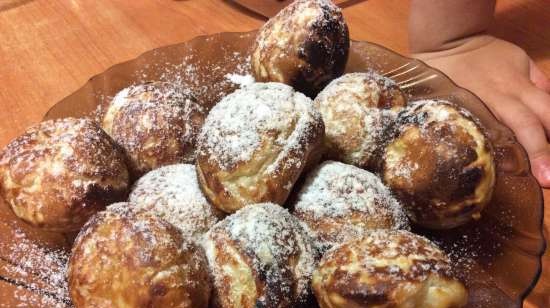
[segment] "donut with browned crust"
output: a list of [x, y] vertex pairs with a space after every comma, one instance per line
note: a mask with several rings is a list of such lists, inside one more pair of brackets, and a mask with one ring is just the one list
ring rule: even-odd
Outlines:
[[65, 232], [78, 230], [91, 216], [109, 204], [126, 198], [129, 185], [129, 177], [123, 153], [118, 149], [112, 139], [99, 127], [90, 120], [86, 119], [67, 118], [46, 121], [29, 128], [26, 132], [9, 143], [0, 155], [0, 194], [17, 216], [31, 225], [48, 230]]
[[463, 307], [468, 300], [467, 292], [463, 284], [452, 276], [450, 260], [439, 248], [425, 238], [403, 230], [377, 230], [370, 232], [367, 236], [337, 246], [324, 255], [313, 275], [312, 287], [321, 308], [374, 308], [383, 307], [406, 308], [414, 307], [453, 308]]
[[283, 205], [293, 186], [303, 170], [314, 165], [320, 157], [324, 128], [321, 116], [313, 107], [311, 100], [304, 95], [293, 90], [290, 86], [279, 83], [254, 83], [227, 96], [213, 108], [207, 118], [199, 137], [196, 166], [201, 188], [211, 203], [224, 212], [232, 213], [248, 204], [266, 202], [271, 202]]
[[329, 0], [298, 0], [289, 5], [272, 18], [260, 29], [256, 39], [251, 58], [252, 71], [257, 81], [268, 82], [281, 82], [292, 86], [297, 90], [313, 98], [329, 82], [343, 73], [347, 62], [350, 43], [348, 29], [340, 9]]
[[399, 114], [397, 121], [397, 135], [388, 142], [381, 161], [381, 175], [384, 181], [394, 192], [406, 208], [410, 219], [419, 225], [430, 228], [443, 229], [453, 228], [479, 218], [482, 211], [491, 198], [495, 182], [495, 164], [492, 146], [483, 127], [471, 113], [447, 101], [439, 100], [418, 101]]
[[109, 206], [107, 210], [97, 214], [83, 228], [76, 239], [69, 262], [68, 275], [69, 290], [73, 304], [78, 308], [89, 307], [136, 308], [140, 307], [163, 308], [207, 308], [211, 289], [204, 252], [189, 239], [183, 237], [177, 228], [153, 214], [133, 211], [128, 203], [120, 203]]
[[131, 86], [120, 91], [113, 99], [104, 111], [101, 122], [103, 128], [124, 150], [127, 156], [131, 175], [134, 180], [151, 170], [162, 166], [179, 163], [193, 163], [195, 155], [195, 141], [206, 116], [206, 110], [190, 91], [182, 86], [167, 82], [150, 82]]
[[375, 162], [378, 160], [384, 144], [388, 137], [387, 130], [394, 125], [397, 112], [407, 105], [407, 98], [395, 82], [372, 71], [367, 72], [347, 74], [332, 81], [314, 100], [314, 105], [322, 114], [325, 125], [325, 137], [324, 142], [327, 158], [351, 164], [363, 168], [373, 169]]
[[316, 256], [311, 240], [296, 218], [285, 209], [276, 204], [265, 203], [250, 205], [236, 212], [214, 226], [208, 233], [203, 244], [205, 249], [214, 285], [212, 306], [216, 308], [284, 308], [299, 307], [306, 302], [310, 293], [309, 287]]
[[314, 237], [319, 248], [324, 251], [337, 244], [362, 237], [373, 229], [409, 229], [408, 220], [402, 205], [395, 198], [390, 191], [375, 174], [351, 165], [333, 161], [326, 161], [308, 175], [297, 196], [293, 214], [306, 224]]

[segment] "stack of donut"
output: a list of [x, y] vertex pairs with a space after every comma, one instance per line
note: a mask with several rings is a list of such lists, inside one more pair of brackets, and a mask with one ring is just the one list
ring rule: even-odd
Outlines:
[[495, 179], [494, 157], [486, 132], [474, 116], [454, 103], [439, 99], [411, 102], [395, 82], [373, 71], [343, 75], [350, 45], [348, 31], [340, 10], [330, 0], [297, 0], [260, 28], [251, 57], [251, 67], [256, 81], [226, 96], [208, 112], [188, 88], [167, 82], [155, 82], [131, 86], [119, 92], [97, 121], [71, 118], [47, 121], [33, 127], [10, 143], [0, 155], [0, 193], [17, 217], [40, 229], [61, 232], [80, 231], [75, 241], [68, 270], [69, 291], [75, 307], [311, 307], [463, 307], [469, 298], [464, 284], [456, 278], [446, 254], [426, 238], [410, 232], [410, 224], [443, 231], [479, 218], [484, 207], [490, 201]]

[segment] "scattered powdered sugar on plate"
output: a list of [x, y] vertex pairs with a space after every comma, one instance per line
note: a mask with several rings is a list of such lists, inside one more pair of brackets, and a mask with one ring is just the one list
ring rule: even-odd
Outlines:
[[[131, 79], [133, 82], [122, 87], [118, 91], [125, 87], [142, 84], [153, 81], [169, 82], [181, 88], [189, 89], [191, 94], [198, 99], [198, 103], [208, 111], [225, 96], [239, 88], [244, 83], [250, 80], [250, 57], [247, 51], [236, 51], [237, 46], [216, 45], [218, 52], [217, 57], [202, 57], [194, 47], [182, 46], [180, 52], [185, 55], [177, 59], [162, 49], [154, 50], [155, 60], [151, 59], [146, 63], [140, 66], [133, 71]], [[100, 119], [105, 112], [106, 107], [113, 99], [116, 93], [109, 95], [97, 92], [95, 96], [99, 104], [93, 116], [96, 120]], [[206, 38], [207, 44], [213, 40]]]
[[136, 81], [141, 83], [153, 80], [165, 81], [180, 85], [185, 88], [189, 88], [203, 106], [209, 110], [225, 96], [245, 84], [250, 83], [251, 79], [250, 72], [250, 56], [245, 52], [235, 51], [231, 51], [232, 47], [228, 47], [223, 46], [216, 46], [219, 50], [220, 56], [213, 58], [203, 58], [193, 50], [188, 51], [179, 63], [157, 63], [151, 64], [154, 68], [146, 66], [135, 72], [135, 77]]
[[[64, 251], [47, 249], [32, 241], [20, 230], [15, 230], [15, 241], [11, 247], [6, 247], [7, 243], [2, 244], [2, 251], [9, 251], [8, 255], [1, 260], [10, 264], [2, 267], [3, 275], [15, 278], [3, 278], [16, 285], [16, 290], [13, 296], [20, 302], [16, 307], [37, 307], [35, 306], [58, 308], [71, 307], [66, 278], [66, 273], [69, 254]], [[12, 306], [7, 306], [0, 302], [0, 307], [14, 307]]]
[[255, 80], [253, 76], [249, 74], [248, 75], [230, 74], [226, 74], [225, 77], [230, 81], [235, 84], [242, 86], [240, 87], [250, 85], [255, 82]]
[[129, 197], [129, 201], [136, 210], [142, 210], [149, 211], [159, 216], [180, 229], [185, 236], [198, 240], [218, 221], [222, 214], [210, 205], [201, 191], [197, 179], [196, 170], [194, 165], [184, 164], [178, 164], [159, 168], [148, 173], [137, 181]]
[[[492, 266], [491, 261], [502, 257], [503, 253], [502, 247], [505, 242], [511, 240], [507, 237], [511, 235], [511, 230], [506, 231], [507, 227], [503, 226], [491, 226], [491, 231], [485, 230], [479, 225], [474, 225], [463, 227], [454, 234], [446, 236], [442, 236], [436, 233], [432, 234], [427, 234], [427, 237], [437, 244], [446, 251], [455, 266], [454, 272], [459, 277], [468, 283], [472, 282], [472, 278], [484, 271], [482, 267]], [[500, 228], [497, 239], [489, 240], [486, 236]], [[475, 260], [484, 260], [485, 264], [482, 266]], [[486, 279], [492, 280], [491, 275], [485, 273]], [[495, 281], [483, 281], [489, 285]], [[495, 223], [491, 221], [491, 225]]]

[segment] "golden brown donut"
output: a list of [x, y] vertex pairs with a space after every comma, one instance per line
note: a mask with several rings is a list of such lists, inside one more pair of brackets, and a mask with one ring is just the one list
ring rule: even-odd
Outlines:
[[403, 308], [457, 308], [466, 305], [468, 297], [464, 285], [452, 276], [450, 260], [441, 250], [427, 239], [404, 230], [374, 230], [363, 238], [348, 242], [334, 248], [324, 255], [313, 275], [312, 287], [321, 308], [378, 308], [382, 307]]
[[110, 203], [120, 201], [126, 197], [129, 183], [128, 172], [122, 152], [117, 149], [112, 139], [89, 119], [67, 118], [42, 122], [26, 130], [24, 134], [11, 141], [0, 154], [0, 194], [17, 216], [31, 225], [52, 231], [66, 232], [78, 230], [92, 215]]
[[143, 84], [131, 86], [120, 91], [114, 98], [103, 114], [102, 127], [125, 151], [129, 159], [128, 163], [132, 177], [136, 179], [149, 171], [161, 166], [179, 163], [193, 163], [195, 155], [195, 141], [206, 116], [206, 111], [189, 91], [181, 86], [166, 82], [150, 82]]
[[310, 99], [286, 85], [278, 83], [256, 83], [245, 87], [227, 96], [213, 108], [207, 118], [198, 140], [197, 160], [196, 164], [201, 188], [212, 204], [224, 212], [231, 213], [248, 204], [264, 202], [284, 203], [301, 172], [319, 158], [324, 129], [320, 114], [314, 109]]
[[303, 186], [297, 196], [297, 200], [294, 206], [294, 215], [308, 226], [320, 249], [324, 251], [337, 244], [361, 237], [373, 229], [408, 229], [408, 220], [402, 206], [393, 196], [390, 191], [377, 176], [367, 171], [354, 166], [332, 161], [326, 161], [308, 175]]
[[223, 215], [207, 201], [200, 189], [197, 178], [195, 166], [187, 164], [177, 164], [159, 168], [148, 173], [139, 179], [134, 185], [129, 197], [129, 201], [134, 209], [138, 211], [148, 211], [159, 216], [179, 229], [183, 233], [185, 237], [199, 241], [202, 237]]
[[480, 217], [480, 213], [491, 198], [495, 181], [495, 166], [491, 143], [484, 133], [484, 129], [474, 117], [467, 111], [446, 101], [437, 100], [415, 102], [410, 108], [399, 115], [398, 122], [399, 130], [396, 137], [386, 147], [383, 160], [382, 177], [385, 182], [395, 193], [407, 210], [410, 219], [419, 225], [430, 228], [446, 229], [458, 226]]
[[136, 308], [146, 307], [157, 308], [193, 308], [208, 307], [209, 297], [211, 289], [204, 252], [188, 239], [184, 238], [177, 228], [155, 215], [143, 212], [139, 213], [130, 210], [131, 205], [124, 203], [110, 205], [107, 210], [97, 214], [83, 228], [76, 239], [69, 262], [68, 273], [68, 280], [71, 299], [77, 308], [84, 307]]
[[204, 245], [214, 285], [212, 305], [216, 308], [274, 308], [297, 307], [306, 301], [309, 294], [309, 284], [316, 256], [312, 246], [311, 238], [306, 234], [297, 219], [286, 210], [275, 204], [266, 203], [250, 205], [238, 211], [217, 224], [206, 234]]
[[397, 84], [390, 79], [371, 71], [363, 73], [350, 73], [332, 81], [314, 100], [315, 107], [321, 112], [325, 125], [325, 136], [324, 143], [327, 150], [326, 157], [364, 168], [372, 168], [377, 157], [387, 136], [385, 131], [393, 124], [397, 112], [408, 103], [406, 97]]
[[313, 97], [331, 80], [341, 75], [344, 71], [348, 56], [350, 43], [348, 29], [340, 9], [329, 0], [297, 0], [279, 12], [276, 16], [272, 18], [260, 29], [256, 39], [251, 58], [251, 62], [253, 74], [257, 81], [267, 82], [268, 81], [284, 83], [293, 86], [296, 90]]

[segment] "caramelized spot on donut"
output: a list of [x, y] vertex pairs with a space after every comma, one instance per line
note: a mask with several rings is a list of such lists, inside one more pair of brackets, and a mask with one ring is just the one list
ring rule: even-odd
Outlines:
[[[323, 256], [318, 267], [314, 273], [312, 285], [321, 307], [378, 307], [378, 305], [386, 307], [424, 307], [440, 302], [449, 304], [452, 306], [433, 306], [437, 307], [460, 307], [466, 303], [467, 297], [466, 290], [462, 284], [451, 276], [451, 267], [450, 262], [446, 255], [433, 244], [426, 239], [406, 231], [386, 230], [374, 230], [363, 238], [348, 242], [336, 247]], [[445, 291], [436, 296], [428, 294], [426, 290], [433, 286]]]
[[385, 182], [392, 188], [409, 211], [410, 218], [425, 227], [440, 228], [450, 228], [467, 222], [473, 217], [478, 217], [480, 212], [491, 197], [495, 179], [494, 160], [490, 144], [481, 127], [471, 114], [445, 101], [421, 101], [414, 104], [398, 116], [399, 129], [396, 136], [386, 147], [383, 163], [383, 174]]
[[289, 5], [272, 18], [260, 29], [254, 45], [251, 59], [252, 69], [256, 80], [265, 82], [269, 81], [287, 83], [310, 97], [314, 97], [329, 81], [341, 75], [345, 68], [349, 51], [349, 34], [340, 9], [330, 1], [320, 0], [298, 0]]

